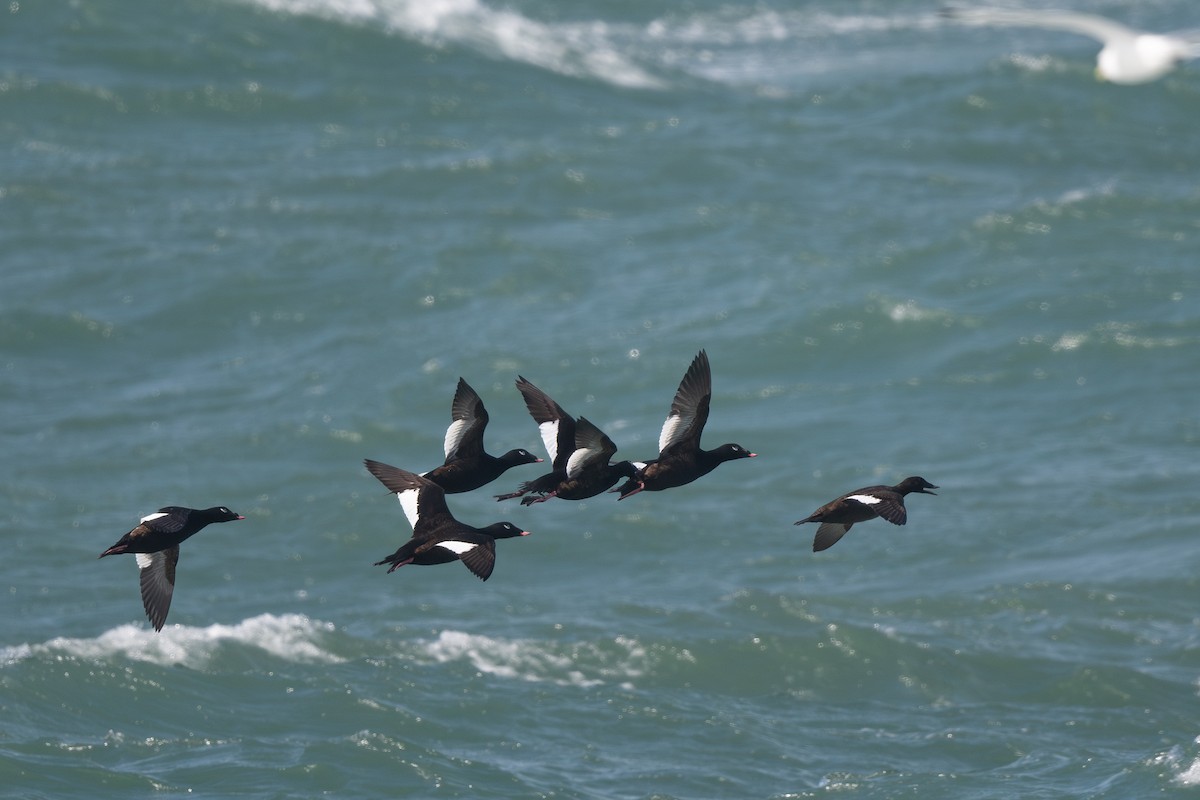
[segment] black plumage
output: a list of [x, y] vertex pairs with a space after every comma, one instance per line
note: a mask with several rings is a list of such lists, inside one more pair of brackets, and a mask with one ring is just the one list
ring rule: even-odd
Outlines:
[[524, 400], [529, 413], [537, 425], [552, 467], [551, 471], [519, 485], [515, 491], [495, 496], [498, 501], [522, 497], [530, 493], [544, 495], [553, 491], [567, 478], [567, 465], [575, 449], [576, 425], [575, 419], [547, 394], [522, 376], [518, 376], [516, 385]]
[[817, 552], [827, 549], [837, 542], [856, 523], [880, 517], [896, 525], [905, 525], [907, 520], [904, 498], [909, 493], [936, 494], [927, 490], [939, 488], [918, 476], [910, 476], [894, 486], [877, 485], [854, 490], [824, 505], [806, 518], [793, 523], [798, 525], [810, 522], [821, 523], [814, 537], [813, 550]]
[[711, 385], [711, 369], [706, 352], [702, 349], [694, 359], [681, 382], [675, 395], [668, 415], [660, 432], [658, 458], [644, 462], [633, 462], [637, 473], [614, 491], [620, 492], [620, 500], [642, 491], [659, 491], [687, 484], [707, 474], [726, 461], [757, 456], [740, 445], [728, 443], [711, 450], [704, 450], [700, 444], [701, 436], [709, 415], [712, 390]]
[[408, 564], [433, 565], [460, 560], [476, 576], [486, 581], [493, 571], [495, 560], [495, 539], [529, 535], [509, 522], [498, 522], [483, 528], [472, 527], [455, 519], [446, 505], [444, 489], [423, 476], [367, 458], [364, 462], [369, 471], [391, 492], [396, 494], [413, 528], [412, 537], [391, 555], [379, 561], [374, 565], [390, 564], [388, 573]]
[[539, 458], [523, 448], [513, 449], [497, 457], [486, 452], [483, 441], [484, 432], [489, 420], [489, 415], [480, 397], [466, 381], [460, 376], [452, 404], [452, 421], [447, 430], [444, 443], [445, 461], [441, 466], [424, 473], [425, 477], [443, 488], [446, 493], [463, 493], [479, 488], [493, 481], [510, 468], [525, 464], [541, 462]]
[[521, 503], [527, 505], [543, 502], [554, 497], [567, 500], [583, 500], [605, 492], [623, 477], [632, 479], [636, 474], [636, 469], [630, 461], [611, 463], [611, 457], [618, 451], [615, 442], [585, 417], [579, 417], [575, 425], [575, 442], [574, 449], [567, 461], [561, 478], [555, 486], [536, 497], [529, 495], [522, 498]]
[[155, 630], [160, 631], [165, 623], [172, 599], [180, 544], [210, 524], [245, 519], [223, 505], [201, 510], [169, 505], [142, 518], [137, 526], [125, 534], [113, 545], [101, 553], [99, 557], [128, 553], [135, 554], [140, 571], [140, 589], [145, 611]]

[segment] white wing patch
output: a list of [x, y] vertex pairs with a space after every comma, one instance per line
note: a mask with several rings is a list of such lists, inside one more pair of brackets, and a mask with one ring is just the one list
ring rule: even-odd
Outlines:
[[596, 451], [588, 448], [579, 448], [574, 451], [568, 460], [566, 467], [566, 473], [568, 478], [575, 478], [581, 469], [583, 464], [590, 458], [595, 455]]
[[145, 554], [136, 554], [139, 568], [148, 572], [148, 576], [151, 580], [155, 591], [165, 594], [169, 597], [172, 591], [173, 586], [167, 575], [168, 557], [169, 551], [160, 551], [155, 553]]
[[557, 419], [539, 424], [539, 431], [543, 441], [544, 446], [552, 463], [556, 460], [557, 456], [559, 422]]
[[418, 507], [418, 501], [419, 489], [409, 489], [404, 491], [396, 493], [398, 499], [411, 526], [415, 527], [419, 518]]
[[453, 422], [448, 426], [444, 442], [444, 449], [445, 455], [448, 459], [457, 449], [466, 429], [470, 426], [471, 420], [461, 419]]
[[692, 417], [674, 414], [667, 417], [661, 430], [659, 442], [659, 450], [660, 454], [681, 437], [691, 423]]
[[154, 512], [156, 513], [149, 514], [141, 518], [140, 521], [142, 523], [146, 523], [168, 516], [168, 513], [164, 512]]
[[881, 498], [876, 497], [869, 495], [857, 494], [855, 495], [851, 495], [846, 498], [848, 500], [855, 501], [865, 505], [873, 505], [882, 502]]
[[435, 545], [450, 551], [460, 556], [474, 549], [479, 545], [475, 543], [452, 540], [446, 540]]
[[174, 547], [166, 550], [148, 554], [136, 554], [140, 572], [139, 580], [142, 600], [147, 616], [156, 631], [163, 627], [169, 610], [173, 593], [174, 563], [178, 556], [178, 548]]

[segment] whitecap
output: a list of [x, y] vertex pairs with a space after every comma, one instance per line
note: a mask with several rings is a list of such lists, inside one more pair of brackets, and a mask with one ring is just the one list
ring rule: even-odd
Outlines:
[[[1176, 785], [1189, 787], [1200, 786], [1200, 754], [1192, 759], [1190, 763], [1185, 765], [1184, 747], [1175, 744], [1167, 750], [1159, 753], [1146, 761], [1150, 766], [1165, 767], [1175, 773], [1172, 780]], [[1195, 737], [1194, 742], [1200, 744], [1200, 737]]]
[[892, 302], [884, 300], [882, 304], [889, 318], [896, 323], [911, 322], [939, 322], [945, 325], [951, 325], [955, 320], [954, 315], [945, 310], [924, 308], [914, 300], [908, 300], [901, 302]]
[[870, 296], [873, 305], [868, 308], [872, 310], [877, 309], [886, 314], [889, 319], [896, 323], [935, 323], [947, 327], [958, 325], [969, 327], [978, 326], [979, 320], [973, 317], [957, 315], [946, 309], [924, 307], [913, 299], [898, 301], [873, 292]]
[[1050, 348], [1055, 352], [1071, 351], [1094, 342], [1102, 344], [1114, 344], [1120, 347], [1141, 349], [1170, 348], [1192, 344], [1194, 340], [1190, 337], [1165, 335], [1159, 336], [1141, 333], [1130, 323], [1111, 321], [1095, 325], [1090, 332], [1063, 332]]
[[424, 653], [438, 663], [466, 660], [480, 673], [533, 682], [544, 681], [566, 686], [590, 687], [614, 680], [629, 688], [629, 680], [645, 674], [647, 653], [639, 643], [627, 637], [618, 637], [611, 642], [617, 650], [615, 656], [610, 647], [603, 647], [590, 643], [573, 643], [560, 649], [549, 643], [530, 639], [504, 639], [445, 629], [435, 640], [423, 642]]
[[220, 645], [231, 642], [257, 648], [279, 658], [300, 663], [337, 663], [345, 660], [325, 649], [317, 641], [321, 635], [333, 630], [333, 624], [312, 620], [307, 616], [296, 614], [275, 615], [263, 614], [232, 625], [215, 624], [203, 627], [171, 625], [158, 634], [147, 628], [132, 624], [121, 625], [92, 638], [57, 637], [40, 644], [21, 644], [0, 649], [0, 667], [37, 657], [72, 658], [87, 661], [96, 661], [119, 657], [166, 666], [181, 665], [199, 669], [207, 664]]
[[[784, 87], [806, 82], [813, 76], [865, 70], [896, 72], [921, 68], [921, 62], [912, 59], [909, 49], [891, 44], [895, 32], [932, 30], [939, 24], [936, 15], [928, 13], [863, 15], [817, 12], [807, 9], [760, 9], [737, 6], [723, 6], [713, 12], [672, 12], [648, 23], [639, 46], [651, 48], [658, 63], [708, 81], [728, 85], [754, 85], [766, 96], [787, 96]], [[833, 48], [827, 44], [834, 38], [853, 38], [858, 46]]]
[[1061, 335], [1055, 343], [1050, 347], [1053, 352], [1068, 351], [1077, 349], [1086, 342], [1088, 338], [1087, 334], [1081, 333], [1074, 333], [1068, 332]]
[[544, 23], [507, 9], [495, 9], [477, 0], [243, 0], [277, 13], [317, 17], [346, 24], [378, 26], [387, 31], [436, 47], [452, 44], [470, 48], [489, 57], [524, 63], [570, 77], [590, 78], [629, 88], [660, 89], [664, 83], [624, 54], [614, 41], [614, 27], [600, 20], [557, 23]]
[[1188, 767], [1180, 772], [1175, 778], [1175, 782], [1184, 786], [1200, 786], [1200, 755]]

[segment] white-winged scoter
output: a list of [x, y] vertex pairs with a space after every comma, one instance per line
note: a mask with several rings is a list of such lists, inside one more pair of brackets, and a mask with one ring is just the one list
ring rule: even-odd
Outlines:
[[140, 589], [145, 612], [155, 630], [160, 631], [164, 625], [173, 595], [180, 543], [210, 524], [245, 519], [223, 506], [200, 510], [176, 506], [167, 506], [141, 518], [140, 523], [102, 553], [98, 557], [129, 553], [135, 554], [140, 573]]
[[442, 465], [422, 475], [440, 486], [447, 493], [461, 493], [473, 490], [492, 482], [507, 470], [518, 465], [541, 462], [540, 458], [521, 448], [513, 449], [498, 457], [485, 452], [483, 437], [489, 417], [480, 397], [460, 376], [452, 404], [452, 422], [447, 429], [444, 444], [445, 460]]
[[567, 464], [575, 448], [576, 424], [574, 418], [547, 394], [522, 376], [518, 376], [516, 386], [523, 398], [529, 413], [537, 425], [552, 466], [551, 471], [519, 485], [515, 491], [495, 496], [498, 501], [521, 497], [530, 493], [542, 495], [552, 491], [566, 478]]
[[905, 525], [907, 519], [904, 497], [910, 493], [936, 494], [927, 490], [939, 488], [918, 476], [910, 476], [894, 486], [879, 485], [862, 488], [848, 493], [824, 505], [808, 517], [793, 524], [799, 525], [810, 522], [821, 522], [814, 538], [813, 551], [818, 552], [830, 548], [856, 523], [880, 517], [896, 525]]
[[486, 581], [495, 567], [495, 539], [525, 536], [529, 534], [508, 522], [498, 522], [483, 528], [476, 528], [456, 520], [447, 507], [444, 489], [424, 477], [380, 462], [365, 459], [365, 466], [389, 491], [395, 493], [413, 529], [412, 537], [395, 552], [374, 565], [390, 564], [389, 573], [407, 564], [430, 565], [461, 561], [474, 575]]
[[544, 502], [554, 497], [566, 500], [583, 500], [600, 494], [612, 487], [621, 477], [630, 478], [636, 476], [636, 469], [630, 461], [611, 463], [610, 458], [618, 451], [615, 442], [585, 417], [578, 417], [575, 426], [575, 448], [567, 460], [563, 477], [555, 487], [536, 497], [529, 495], [522, 498], [522, 505]]
[[705, 450], [700, 447], [701, 434], [709, 415], [712, 389], [710, 364], [705, 351], [701, 350], [694, 359], [680, 384], [660, 433], [658, 458], [647, 462], [633, 462], [637, 473], [614, 491], [620, 492], [620, 500], [642, 491], [658, 491], [687, 484], [705, 475], [726, 461], [757, 456], [739, 444], [725, 444], [712, 450]]

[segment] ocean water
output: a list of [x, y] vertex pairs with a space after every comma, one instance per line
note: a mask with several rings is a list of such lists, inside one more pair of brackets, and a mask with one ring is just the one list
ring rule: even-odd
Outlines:
[[[546, 0], [16, 0], [0, 10], [0, 493], [0, 796], [19, 798], [806, 798], [1185, 798], [1200, 792], [1200, 65], [1135, 88], [1095, 82], [1093, 41], [1063, 33], [956, 27], [927, 2], [550, 2]], [[480, 525], [507, 518], [534, 535], [499, 543], [496, 572], [483, 584], [460, 566], [373, 568], [410, 534], [400, 507], [361, 466], [365, 456], [419, 471], [438, 465], [455, 382], [466, 377], [490, 409], [489, 450], [542, 446], [512, 382], [521, 374], [614, 437], [624, 458], [650, 458], [678, 380], [701, 347], [713, 362], [714, 392], [705, 445], [736, 441], [760, 454], [673, 491], [524, 507], [491, 499], [542, 469], [526, 465], [449, 504], [458, 518]], [[228, 505], [248, 519], [207, 529], [184, 544], [168, 626], [156, 635], [143, 617], [132, 558], [95, 559], [146, 513], [164, 505]], [[937, 496], [910, 496], [908, 525], [864, 522], [828, 552], [811, 553], [813, 527], [791, 524], [844, 491], [916, 473], [939, 485]], [[1077, 5], [1154, 30], [1197, 27], [1200, 17], [1186, 0], [1105, 1]]]

